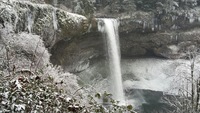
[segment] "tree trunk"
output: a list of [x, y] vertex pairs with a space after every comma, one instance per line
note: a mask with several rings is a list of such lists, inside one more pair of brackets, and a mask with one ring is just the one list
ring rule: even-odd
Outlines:
[[191, 67], [191, 85], [192, 83], [191, 92], [191, 100], [192, 110], [194, 110], [194, 62], [192, 62]]
[[197, 81], [197, 96], [196, 105], [196, 109], [195, 109], [197, 113], [199, 104], [200, 91], [200, 77]]

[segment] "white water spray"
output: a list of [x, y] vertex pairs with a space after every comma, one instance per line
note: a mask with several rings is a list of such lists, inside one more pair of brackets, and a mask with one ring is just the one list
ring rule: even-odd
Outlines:
[[28, 14], [27, 19], [28, 23], [27, 21], [27, 28], [29, 33], [32, 33], [32, 25], [34, 24], [34, 20], [32, 14], [30, 14], [32, 13]]
[[[52, 14], [53, 20], [53, 24], [54, 30], [57, 30], [58, 29], [57, 24], [57, 19], [56, 12], [56, 8], [55, 8], [54, 8]], [[53, 7], [57, 7], [58, 3], [58, 1], [57, 0], [53, 0], [53, 5], [55, 6]]]
[[121, 57], [120, 56], [119, 43], [118, 28], [118, 24], [119, 24], [117, 20], [113, 19], [100, 19], [100, 21], [98, 27], [99, 31], [101, 31], [105, 36], [107, 44], [107, 48], [109, 57], [109, 62], [111, 78], [111, 92], [115, 100], [120, 101], [120, 104], [125, 104], [125, 100], [124, 95], [122, 82], [121, 71], [121, 66], [120, 61]]

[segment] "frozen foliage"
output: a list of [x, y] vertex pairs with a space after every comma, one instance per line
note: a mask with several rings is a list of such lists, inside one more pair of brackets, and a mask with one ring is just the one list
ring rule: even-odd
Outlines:
[[3, 0], [6, 1], [11, 1], [11, 3], [14, 1], [27, 1], [35, 3], [46, 3], [44, 1], [46, 0]]
[[63, 71], [60, 67], [55, 67], [49, 66], [43, 70], [43, 72], [46, 77], [50, 76], [54, 78], [54, 83], [56, 83], [58, 87], [64, 90], [65, 91], [66, 91], [65, 93], [71, 97], [78, 98], [80, 97], [81, 93], [83, 93], [83, 92], [80, 87], [77, 83], [77, 79], [76, 75], [66, 72], [64, 74]]
[[[25, 33], [22, 33], [16, 34], [8, 31], [9, 28], [5, 28], [5, 29], [0, 30], [1, 35], [1, 39], [2, 43], [0, 46], [2, 46], [2, 51], [0, 51], [0, 54], [2, 58], [0, 61], [3, 62], [2, 60], [3, 60], [7, 59], [10, 65], [11, 64], [13, 64], [9, 66], [10, 68], [14, 66], [15, 66], [16, 70], [17, 71], [22, 69], [36, 68], [41, 68], [48, 64], [49, 62], [49, 58], [50, 56], [47, 50], [44, 46], [43, 42], [39, 36]], [[4, 65], [8, 65], [9, 64], [4, 64]]]
[[[29, 113], [36, 112], [43, 112], [58, 113], [62, 112], [63, 113], [117, 113], [124, 113], [122, 112], [130, 113], [134, 113], [133, 108], [131, 105], [125, 106], [119, 106], [117, 102], [111, 98], [111, 95], [105, 92], [102, 94], [98, 93], [93, 96], [94, 95], [88, 95], [87, 97], [78, 99], [73, 97], [73, 96], [70, 97], [64, 92], [58, 88], [57, 84], [54, 83], [53, 78], [49, 76], [44, 78], [42, 72], [39, 72], [35, 74], [26, 75], [21, 73], [14, 81], [11, 77], [7, 77], [3, 74], [0, 74], [1, 78], [0, 87], [0, 101], [1, 99], [0, 108], [0, 112], [31, 112]], [[87, 100], [88, 104], [84, 105], [80, 105], [82, 100]], [[104, 105], [98, 103], [97, 100], [101, 100], [104, 104]], [[14, 75], [16, 74], [12, 75], [10, 76], [16, 76]]]
[[[194, 28], [199, 25], [199, 16], [200, 18], [199, 9], [199, 1], [195, 0], [137, 0], [134, 2], [137, 6], [136, 11], [131, 11], [131, 14], [126, 14], [122, 13], [122, 15], [119, 15], [120, 19], [122, 28], [124, 28], [123, 31], [128, 32], [130, 32], [128, 30], [132, 31], [136, 30], [137, 32], [147, 32], [164, 31], [182, 29], [187, 29]], [[121, 5], [126, 7], [128, 5]], [[198, 2], [198, 6], [197, 3], [197, 1]]]
[[[24, 1], [16, 0], [11, 3], [7, 0], [0, 2], [0, 14], [1, 12], [0, 18], [5, 24], [8, 23], [12, 24], [13, 30], [16, 32], [26, 31], [30, 33], [36, 34], [42, 36], [44, 41], [45, 41], [45, 46], [52, 47], [56, 40], [57, 41], [65, 37], [70, 36], [77, 35], [85, 32], [85, 31], [82, 25], [82, 21], [86, 19], [86, 17], [77, 14], [69, 13], [65, 11], [46, 4], [36, 4], [28, 1]], [[59, 34], [55, 36], [55, 34]]]
[[90, 0], [74, 0], [74, 1], [76, 4], [74, 8], [74, 12], [85, 16], [88, 17], [90, 17], [92, 14], [93, 16], [93, 14], [95, 10], [95, 8], [93, 4], [94, 4], [94, 1]]
[[[197, 52], [191, 52], [192, 50], [187, 54], [191, 55], [189, 57], [190, 61], [186, 63], [186, 62], [177, 67], [175, 71], [176, 73], [175, 79], [173, 81], [171, 85], [171, 90], [177, 90], [176, 94], [179, 95], [172, 99], [166, 98], [165, 100], [171, 105], [176, 107], [176, 110], [175, 108], [174, 112], [179, 113], [200, 113], [199, 102], [200, 93], [199, 95], [200, 89], [199, 91], [200, 86], [200, 82], [199, 75], [200, 74], [199, 69], [200, 68], [199, 61], [200, 56], [199, 55]], [[193, 50], [195, 50], [194, 47]]]
[[[1, 77], [4, 75], [1, 75], [0, 93], [0, 97], [2, 101], [0, 104], [1, 104], [1, 108], [0, 112], [69, 112], [68, 107], [68, 106], [73, 105], [74, 101], [70, 102], [72, 101], [67, 100], [67, 95], [65, 95], [62, 91], [57, 88], [55, 84], [53, 84], [53, 79], [50, 77], [43, 79], [39, 76], [41, 75], [32, 75], [26, 76], [22, 75], [16, 80], [12, 80], [11, 82], [7, 76], [7, 78]], [[19, 89], [18, 85], [22, 86]], [[80, 110], [80, 107], [76, 108]]]
[[[76, 80], [76, 76], [69, 73], [64, 73], [61, 69], [52, 67], [49, 61], [50, 54], [48, 52], [43, 43], [40, 36], [36, 35], [34, 35], [22, 32], [23, 33], [16, 34], [12, 31], [12, 27], [8, 27], [11, 25], [6, 25], [6, 28], [0, 30], [0, 49], [1, 47], [0, 56], [0, 70], [6, 75], [14, 73], [18, 73], [22, 71], [25, 72], [30, 71], [37, 72], [43, 70], [43, 77], [50, 76], [55, 78], [55, 83], [59, 83], [62, 82], [64, 83], [60, 85], [60, 88], [62, 88], [67, 91], [67, 95], [73, 94], [79, 87]], [[19, 89], [21, 87], [18, 81], [16, 81], [16, 84]], [[16, 78], [14, 75], [12, 78]], [[49, 65], [48, 67], [46, 66]]]
[[[64, 73], [62, 69], [60, 68], [55, 68], [51, 65], [49, 61], [50, 55], [44, 45], [42, 40], [40, 36], [26, 33], [23, 32], [18, 34], [13, 33], [10, 28], [9, 25], [6, 25], [6, 28], [0, 30], [1, 35], [0, 36], [0, 49], [1, 47], [0, 55], [0, 70], [7, 75], [8, 74], [14, 73], [18, 73], [22, 71], [30, 71], [37, 72], [42, 70], [43, 74], [44, 77], [49, 76], [55, 78], [55, 83], [59, 83], [62, 82], [62, 84], [60, 84], [60, 88], [62, 88], [66, 90], [68, 95], [73, 94], [79, 87], [76, 80], [76, 76], [69, 73]], [[19, 88], [20, 86], [17, 81], [16, 83]]]

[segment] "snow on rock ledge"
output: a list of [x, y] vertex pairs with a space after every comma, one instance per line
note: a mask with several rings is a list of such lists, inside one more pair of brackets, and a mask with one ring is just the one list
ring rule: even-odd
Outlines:
[[[82, 21], [86, 20], [86, 17], [79, 15], [71, 13], [69, 13], [65, 11], [46, 4], [37, 4], [26, 1], [13, 1], [11, 2], [7, 0], [3, 0], [5, 1], [0, 1], [0, 26], [4, 27], [7, 23], [11, 23], [15, 32], [24, 32], [24, 31], [42, 36], [46, 47], [50, 47], [58, 41], [64, 38], [72, 38], [73, 36], [77, 36], [83, 34], [88, 28], [88, 26], [83, 24], [84, 22]], [[57, 25], [57, 29], [55, 29], [55, 25]]]

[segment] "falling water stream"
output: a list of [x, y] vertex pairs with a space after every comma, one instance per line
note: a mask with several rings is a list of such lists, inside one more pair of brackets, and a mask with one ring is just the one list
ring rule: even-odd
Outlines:
[[121, 70], [120, 59], [121, 61], [120, 52], [119, 42], [118, 29], [119, 22], [115, 19], [100, 19], [99, 26], [98, 24], [99, 31], [101, 31], [104, 35], [106, 40], [107, 46], [108, 55], [109, 63], [111, 78], [111, 92], [113, 96], [113, 98], [120, 102], [120, 104], [124, 104], [125, 103], [125, 99], [123, 89], [122, 83]]
[[[53, 20], [53, 24], [54, 30], [57, 30], [58, 29], [57, 24], [56, 10], [56, 8], [55, 8], [54, 8], [52, 14]], [[57, 7], [58, 3], [58, 1], [57, 0], [53, 0], [53, 5], [55, 6], [53, 7]]]

